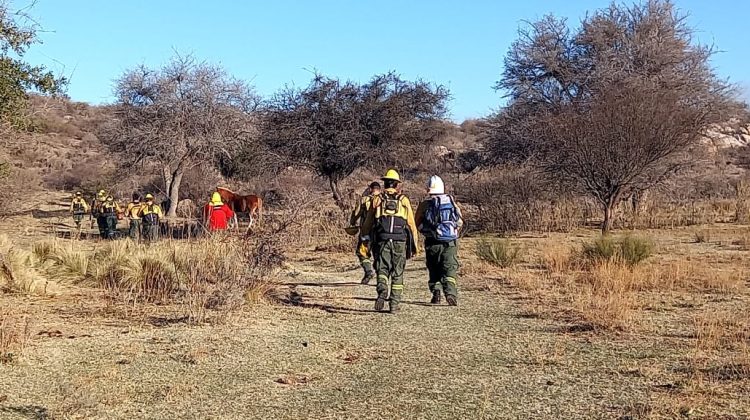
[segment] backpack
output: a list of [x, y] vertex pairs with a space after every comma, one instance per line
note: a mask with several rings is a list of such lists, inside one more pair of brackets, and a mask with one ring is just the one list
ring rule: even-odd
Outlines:
[[401, 202], [403, 196], [399, 194], [394, 194], [382, 193], [380, 200], [379, 208], [377, 212], [377, 221], [375, 227], [375, 232], [379, 240], [384, 240], [407, 241], [407, 234], [406, 230], [407, 220], [406, 210]]
[[148, 212], [143, 215], [143, 220], [144, 224], [149, 225], [155, 225], [159, 224], [159, 218], [158, 214], [154, 212], [154, 205], [148, 205], [146, 208]]
[[84, 202], [81, 200], [75, 200], [73, 203], [73, 210], [74, 214], [84, 214], [85, 212]]
[[458, 226], [459, 216], [458, 211], [452, 198], [448, 195], [443, 194], [432, 197], [430, 203], [425, 212], [424, 220], [422, 224], [422, 232], [428, 237], [441, 242], [448, 242], [458, 240]]

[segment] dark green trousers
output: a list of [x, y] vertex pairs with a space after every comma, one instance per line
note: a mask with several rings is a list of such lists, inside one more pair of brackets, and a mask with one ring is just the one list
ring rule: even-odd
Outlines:
[[118, 220], [116, 215], [106, 215], [105, 218], [106, 225], [105, 232], [105, 239], [114, 239], [117, 232], [117, 224]]
[[403, 278], [406, 262], [406, 243], [399, 241], [392, 241], [380, 241], [375, 244], [375, 248], [377, 276], [377, 284], [376, 288], [379, 295], [388, 293], [389, 283], [390, 280], [390, 304], [392, 309], [400, 303], [404, 287]]
[[143, 236], [146, 241], [156, 241], [159, 239], [160, 227], [158, 224], [145, 224], [143, 227]]
[[130, 219], [129, 230], [129, 236], [132, 240], [137, 241], [141, 236], [141, 220], [137, 219]]
[[429, 274], [429, 279], [428, 284], [431, 292], [438, 290], [442, 291], [446, 296], [458, 297], [457, 282], [457, 273], [459, 268], [458, 253], [458, 245], [456, 240], [448, 243], [434, 242], [425, 241], [426, 263]]
[[101, 239], [107, 239], [107, 217], [103, 215], [97, 215], [96, 217], [96, 221], [100, 236]]

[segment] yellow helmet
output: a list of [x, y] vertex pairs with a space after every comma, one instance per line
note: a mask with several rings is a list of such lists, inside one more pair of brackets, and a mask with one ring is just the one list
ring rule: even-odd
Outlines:
[[106, 196], [106, 192], [103, 188], [102, 190], [99, 190], [98, 195], [99, 196]]
[[395, 169], [389, 169], [381, 179], [384, 180], [390, 180], [394, 181], [401, 182], [400, 177], [398, 173]]
[[154, 198], [154, 197], [151, 193], [147, 193], [145, 196], [146, 201], [147, 200], [151, 199], [152, 201]]
[[222, 202], [221, 196], [218, 192], [214, 192], [212, 195], [211, 200], [211, 204], [214, 205], [220, 205], [224, 204]]
[[82, 196], [82, 192], [79, 191], [75, 193], [76, 198], [77, 197], [81, 197]]

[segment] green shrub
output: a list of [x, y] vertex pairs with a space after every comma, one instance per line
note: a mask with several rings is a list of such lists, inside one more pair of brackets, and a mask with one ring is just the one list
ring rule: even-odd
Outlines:
[[618, 239], [609, 236], [605, 236], [598, 238], [592, 242], [583, 244], [582, 250], [581, 254], [584, 260], [590, 263], [596, 263], [614, 261], [622, 262], [629, 265], [635, 265], [650, 257], [652, 253], [653, 247], [652, 242], [645, 238], [627, 235]]
[[476, 254], [480, 259], [497, 266], [505, 268], [510, 267], [518, 262], [522, 255], [522, 250], [519, 246], [512, 244], [508, 239], [481, 239], [478, 243], [476, 249]]
[[608, 236], [602, 236], [590, 243], [584, 243], [583, 245], [582, 254], [585, 260], [593, 262], [604, 261], [608, 261], [616, 258], [618, 251], [618, 245], [612, 237]]
[[635, 265], [650, 257], [652, 253], [653, 246], [651, 241], [645, 238], [630, 236], [626, 236], [620, 239], [619, 244], [620, 257], [621, 257], [623, 261], [630, 265]]

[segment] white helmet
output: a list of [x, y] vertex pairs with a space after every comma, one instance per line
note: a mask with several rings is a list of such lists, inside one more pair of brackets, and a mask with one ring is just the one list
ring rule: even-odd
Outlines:
[[443, 180], [437, 175], [434, 175], [429, 178], [427, 185], [428, 189], [429, 189], [428, 194], [445, 194], [445, 189]]

